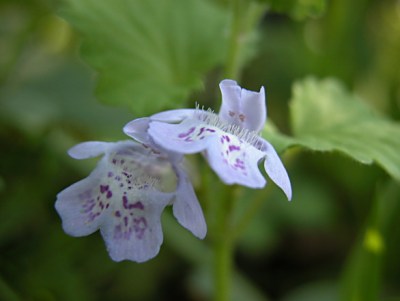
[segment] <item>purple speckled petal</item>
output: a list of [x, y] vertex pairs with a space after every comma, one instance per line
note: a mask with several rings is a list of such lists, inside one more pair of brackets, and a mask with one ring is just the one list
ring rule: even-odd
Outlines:
[[273, 146], [268, 142], [263, 139], [262, 140], [264, 146], [263, 149], [266, 155], [264, 163], [264, 167], [268, 175], [274, 183], [282, 189], [286, 195], [289, 201], [292, 197], [292, 192], [290, 180], [288, 176], [287, 172]]
[[85, 159], [99, 156], [103, 154], [107, 151], [110, 146], [114, 145], [114, 143], [103, 142], [95, 141], [90, 141], [88, 142], [84, 142], [76, 145], [70, 149], [69, 148], [68, 153], [72, 158], [79, 159]]
[[178, 177], [178, 185], [176, 193], [176, 197], [173, 206], [173, 213], [176, 218], [181, 225], [190, 231], [196, 236], [202, 240], [205, 236], [207, 231], [207, 227], [201, 207], [196, 196], [191, 183], [189, 179], [184, 171], [180, 169], [176, 169]]
[[227, 79], [220, 82], [220, 88], [222, 96], [222, 102], [221, 107], [219, 113], [219, 118], [227, 123], [231, 123], [238, 124], [238, 113], [240, 110], [241, 88], [236, 81]]
[[72, 236], [83, 236], [88, 235], [98, 230], [104, 219], [109, 209], [110, 203], [106, 195], [102, 194], [100, 190], [100, 180], [102, 176], [106, 171], [104, 165], [104, 157], [103, 160], [103, 164], [99, 164], [90, 176], [68, 187], [58, 194], [55, 207], [59, 215], [61, 216], [63, 228], [66, 233]]
[[258, 162], [266, 155], [249, 144], [240, 140], [236, 136], [220, 132], [215, 137], [214, 135], [212, 143], [210, 143], [205, 154], [211, 167], [226, 184], [238, 184], [253, 188], [261, 188], [265, 186], [266, 182], [258, 167]]
[[265, 91], [263, 86], [259, 92], [250, 91], [242, 88], [233, 80], [224, 80], [220, 83], [220, 87], [222, 95], [222, 103], [219, 116], [222, 120], [228, 123], [235, 124], [243, 128], [253, 131], [259, 132], [264, 127], [266, 120], [266, 114]]
[[150, 117], [152, 121], [156, 121], [172, 123], [177, 123], [183, 121], [184, 119], [192, 117], [193, 115], [196, 111], [195, 109], [178, 109], [176, 110], [170, 110], [162, 112], [155, 114]]
[[123, 130], [125, 134], [133, 138], [141, 143], [147, 144], [151, 144], [147, 131], [149, 126], [150, 118], [146, 117], [145, 118], [141, 118], [133, 120], [124, 126]]
[[189, 154], [203, 151], [207, 146], [210, 135], [213, 135], [217, 130], [195, 119], [188, 119], [179, 124], [171, 124], [160, 122], [151, 122], [149, 128], [149, 134], [156, 144], [167, 150], [183, 154]]
[[155, 257], [158, 253], [163, 240], [162, 230], [160, 221], [162, 212], [173, 196], [172, 194], [164, 193], [159, 193], [154, 191], [125, 196], [121, 206], [115, 206], [113, 212], [105, 221], [101, 227], [101, 232], [104, 239], [111, 258], [115, 261], [130, 260], [138, 262], [143, 262]]

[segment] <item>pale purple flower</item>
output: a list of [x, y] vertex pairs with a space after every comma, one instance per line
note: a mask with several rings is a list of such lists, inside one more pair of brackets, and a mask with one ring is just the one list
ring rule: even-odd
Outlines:
[[287, 173], [280, 159], [272, 145], [258, 135], [266, 123], [266, 111], [265, 94], [263, 86], [258, 93], [242, 89], [234, 80], [223, 80], [220, 84], [222, 95], [222, 105], [218, 115], [212, 112], [199, 109], [185, 109], [165, 111], [154, 115], [149, 118], [143, 118], [131, 121], [123, 128], [126, 134], [138, 140], [151, 138], [152, 142], [169, 151], [184, 154], [191, 154], [201, 152], [205, 155], [211, 167], [226, 184], [238, 184], [253, 188], [263, 188], [267, 182], [259, 169], [259, 163], [263, 161], [263, 165], [267, 174], [284, 192], [290, 201], [292, 194], [290, 181]]
[[173, 212], [179, 223], [201, 239], [205, 237], [206, 231], [206, 226], [203, 214], [191, 184], [181, 165], [182, 156], [170, 154], [148, 146], [131, 141], [122, 141], [117, 143], [97, 142], [85, 142], [77, 145], [69, 150], [69, 155], [76, 159], [83, 159], [103, 155], [93, 172], [86, 178], [70, 186], [58, 194], [55, 206], [62, 219], [63, 228], [67, 234], [74, 236], [86, 236], [99, 229], [105, 241], [109, 254], [113, 260], [118, 261], [127, 259], [138, 262], [145, 262], [158, 254], [163, 238], [160, 220], [162, 212], [167, 205], [173, 205]]

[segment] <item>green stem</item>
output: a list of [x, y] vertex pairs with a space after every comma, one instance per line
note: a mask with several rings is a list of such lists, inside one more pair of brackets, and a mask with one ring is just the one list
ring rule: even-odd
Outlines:
[[268, 191], [270, 190], [265, 191], [261, 191], [257, 190], [259, 191], [255, 191], [255, 197], [253, 198], [252, 199], [250, 203], [244, 212], [241, 216], [239, 220], [236, 224], [232, 231], [232, 234], [235, 239], [239, 237], [244, 231], [253, 219], [256, 214], [260, 209], [262, 205], [268, 197]]
[[[213, 230], [214, 238], [213, 242], [214, 260], [214, 278], [215, 284], [214, 289], [214, 301], [229, 301], [231, 290], [231, 280], [233, 272], [233, 257], [235, 240], [232, 234], [232, 229], [231, 220], [233, 208], [235, 201], [235, 187], [221, 187], [221, 189], [216, 188], [214, 183], [209, 183], [208, 187], [213, 187], [213, 192], [207, 195], [218, 202], [213, 207], [216, 211], [212, 217], [215, 222], [213, 225]], [[225, 66], [225, 78], [229, 78], [239, 80], [240, 72], [244, 62], [244, 57], [243, 53], [250, 39], [250, 34], [254, 33], [254, 29], [265, 10], [266, 6], [253, 1], [243, 0], [231, 0], [232, 15], [228, 54]], [[222, 194], [218, 197], [218, 191], [228, 191]]]
[[217, 209], [215, 228], [214, 245], [214, 261], [215, 293], [214, 295], [215, 301], [230, 301], [231, 283], [231, 279], [233, 268], [233, 259], [234, 243], [230, 234], [231, 228], [231, 216], [233, 205], [233, 189], [231, 186], [226, 192], [219, 201]]
[[233, 245], [230, 240], [226, 239], [222, 239], [215, 243], [215, 301], [230, 301], [231, 283], [231, 278], [233, 267]]
[[239, 0], [233, 0], [231, 3], [232, 16], [231, 23], [231, 29], [229, 41], [229, 45], [227, 59], [225, 66], [225, 78], [229, 78], [239, 80], [244, 61], [244, 51], [248, 43], [251, 42], [251, 36], [254, 32], [254, 30], [260, 19], [265, 12], [267, 7], [265, 4], [261, 4], [255, 1]]
[[240, 16], [239, 12], [240, 10], [240, 6], [239, 1], [233, 1], [231, 5], [232, 5], [232, 11], [231, 30], [228, 49], [228, 54], [227, 58], [225, 74], [225, 78], [229, 78], [236, 79], [238, 78], [239, 70], [239, 55], [241, 46], [240, 39]]

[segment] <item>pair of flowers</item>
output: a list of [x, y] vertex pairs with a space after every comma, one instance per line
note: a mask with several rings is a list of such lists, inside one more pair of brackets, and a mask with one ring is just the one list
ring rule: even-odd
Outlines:
[[124, 127], [124, 132], [136, 140], [122, 141], [114, 143], [100, 142], [85, 142], [77, 145], [69, 150], [69, 155], [77, 160], [103, 155], [94, 171], [86, 178], [70, 186], [58, 194], [55, 206], [62, 219], [64, 231], [73, 236], [86, 236], [100, 229], [112, 260], [119, 261], [127, 259], [138, 262], [147, 261], [158, 254], [163, 238], [160, 219], [162, 212], [167, 205], [173, 205], [173, 213], [180, 224], [201, 239], [205, 237], [207, 229], [202, 210], [183, 165], [183, 155], [202, 152], [211, 167], [226, 184], [238, 184], [253, 188], [263, 188], [267, 182], [258, 168], [261, 161], [268, 175], [284, 192], [289, 200], [291, 199], [291, 187], [287, 172], [272, 145], [258, 135], [266, 121], [265, 93], [263, 86], [259, 92], [254, 92], [243, 89], [233, 80], [223, 80], [220, 84], [222, 95], [222, 104], [219, 114], [199, 109], [184, 109], [161, 112], [150, 117], [133, 120]]

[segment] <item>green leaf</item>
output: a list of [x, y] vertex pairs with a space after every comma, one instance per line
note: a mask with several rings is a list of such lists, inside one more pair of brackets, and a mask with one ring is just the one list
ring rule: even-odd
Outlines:
[[326, 0], [258, 0], [269, 4], [271, 10], [281, 13], [288, 13], [292, 17], [299, 20], [303, 19], [307, 17], [316, 17], [321, 15], [324, 13], [326, 6]]
[[103, 1], [91, 0], [65, 0], [66, 4], [63, 13], [67, 20], [83, 34], [82, 56], [98, 73], [97, 96], [105, 103], [129, 106], [135, 114], [150, 114], [166, 107], [179, 107], [191, 91], [202, 86], [201, 79], [205, 72], [223, 62], [226, 52], [226, 36], [227, 14], [209, 0], [107, 0]]
[[288, 148], [299, 143], [297, 141], [294, 137], [287, 136], [279, 132], [279, 131], [273, 123], [269, 120], [268, 120], [265, 126], [262, 131], [262, 136], [272, 144], [278, 153], [282, 153]]
[[342, 85], [337, 81], [330, 79], [319, 81], [311, 77], [294, 85], [291, 103], [291, 111], [292, 127], [296, 141], [289, 141], [293, 144], [298, 144], [313, 150], [324, 151], [339, 151], [365, 164], [377, 163], [393, 177], [400, 181], [400, 125], [377, 114], [356, 96], [348, 93]]

